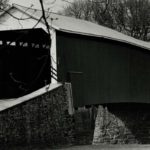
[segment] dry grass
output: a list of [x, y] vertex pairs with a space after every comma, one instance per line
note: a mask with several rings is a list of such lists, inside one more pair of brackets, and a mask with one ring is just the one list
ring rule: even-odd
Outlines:
[[93, 147], [93, 145], [77, 146], [71, 146], [57, 147], [51, 148], [47, 146], [26, 146], [10, 147], [0, 147], [0, 150], [150, 150], [150, 145], [136, 145], [132, 144], [134, 145], [96, 145], [98, 146], [94, 145]]
[[84, 146], [77, 146], [62, 148], [55, 148], [58, 150], [150, 150], [150, 145], [96, 145], [98, 146], [94, 145], [88, 145]]

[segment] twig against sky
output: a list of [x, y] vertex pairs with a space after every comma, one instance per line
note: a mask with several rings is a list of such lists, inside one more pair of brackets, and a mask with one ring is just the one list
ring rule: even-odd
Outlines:
[[35, 28], [41, 21], [43, 17], [42, 15], [39, 20], [37, 22], [32, 28]]
[[13, 15], [7, 10], [0, 8], [0, 10], [1, 10], [8, 14], [15, 19], [20, 20], [25, 20], [33, 18], [32, 17], [32, 16], [25, 18], [17, 17]]

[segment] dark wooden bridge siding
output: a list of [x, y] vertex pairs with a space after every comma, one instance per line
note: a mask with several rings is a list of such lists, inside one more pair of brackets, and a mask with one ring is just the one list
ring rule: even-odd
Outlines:
[[59, 31], [57, 34], [57, 45], [58, 67], [58, 71], [59, 81], [71, 81], [73, 86], [73, 90], [74, 102], [75, 107], [94, 104], [111, 103], [132, 102], [145, 103], [149, 103], [150, 101], [150, 51], [128, 44], [115, 41], [107, 39], [85, 36], [80, 35], [61, 32]]

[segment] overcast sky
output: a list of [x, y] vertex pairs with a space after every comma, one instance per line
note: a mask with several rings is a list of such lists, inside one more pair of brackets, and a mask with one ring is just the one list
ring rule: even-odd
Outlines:
[[[46, 9], [49, 7], [53, 7], [50, 9], [54, 12], [56, 12], [62, 9], [64, 5], [68, 4], [65, 2], [62, 1], [64, 0], [56, 0], [56, 1], [52, 6], [51, 2], [55, 1], [53, 0], [44, 0], [44, 5]], [[24, 6], [30, 7], [32, 3], [34, 6], [32, 7], [40, 9], [40, 4], [39, 0], [9, 0], [10, 5], [11, 4], [14, 3]]]

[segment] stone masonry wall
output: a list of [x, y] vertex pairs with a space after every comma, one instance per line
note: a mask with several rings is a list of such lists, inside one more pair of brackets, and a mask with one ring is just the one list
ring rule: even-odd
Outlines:
[[43, 145], [47, 145], [51, 146], [71, 144], [72, 143], [74, 139], [73, 138], [73, 117], [68, 114], [68, 103], [66, 99], [66, 96], [64, 87], [63, 86], [54, 90], [28, 101], [18, 105], [10, 108], [1, 112], [0, 113], [0, 144], [3, 145]]
[[150, 144], [150, 105], [148, 104], [110, 104], [108, 105], [104, 105], [106, 106], [99, 105], [95, 125], [93, 144], [101, 144], [105, 143], [110, 144], [136, 144], [134, 143], [143, 144]]

